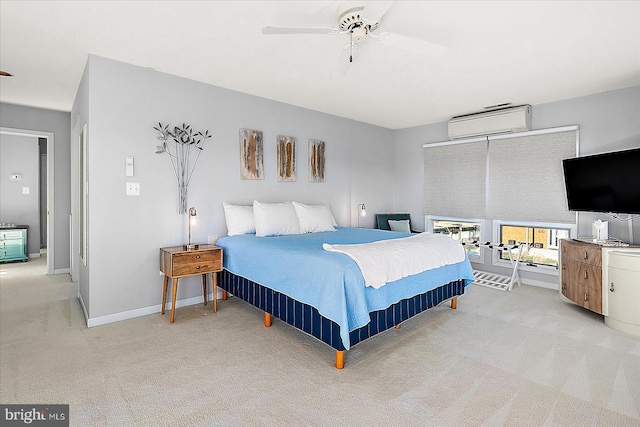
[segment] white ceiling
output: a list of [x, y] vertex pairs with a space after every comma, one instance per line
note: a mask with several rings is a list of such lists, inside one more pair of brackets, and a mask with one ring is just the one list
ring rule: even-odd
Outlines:
[[336, 27], [336, 11], [340, 1], [121, 1], [0, 1], [0, 68], [16, 76], [0, 78], [0, 102], [70, 111], [87, 58], [90, 53], [246, 93], [394, 129], [444, 121], [453, 116], [478, 111], [486, 106], [508, 102], [537, 104], [626, 87], [640, 85], [640, 1], [468, 1], [397, 1], [381, 20], [380, 29], [450, 46], [446, 56], [435, 58], [383, 46], [368, 37], [355, 52], [354, 61], [344, 77], [331, 77], [349, 35], [261, 35], [263, 25]]

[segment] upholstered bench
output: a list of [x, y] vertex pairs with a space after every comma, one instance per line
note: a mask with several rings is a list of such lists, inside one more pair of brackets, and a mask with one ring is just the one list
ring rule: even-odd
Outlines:
[[[385, 213], [383, 214], [375, 214], [375, 220], [376, 228], [383, 230], [391, 231], [392, 229], [389, 223], [389, 220], [394, 221], [408, 221], [408, 227], [410, 232], [417, 233], [417, 231], [414, 231], [412, 227], [410, 215], [409, 213]], [[393, 231], [399, 231], [398, 229]]]

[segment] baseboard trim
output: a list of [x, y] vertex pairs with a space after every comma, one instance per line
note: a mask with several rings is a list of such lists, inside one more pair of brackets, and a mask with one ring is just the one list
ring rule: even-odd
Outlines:
[[[88, 318], [85, 310], [85, 317], [87, 320], [87, 326], [90, 328], [116, 322], [158, 313], [161, 311], [162, 303], [155, 305], [127, 311], [92, 318]], [[202, 304], [202, 296], [197, 296], [189, 298], [176, 301], [176, 308], [178, 308], [198, 304]], [[166, 303], [165, 312], [170, 315], [171, 305], [170, 301]], [[212, 292], [207, 295], [208, 301], [212, 301], [213, 294]]]
[[54, 275], [63, 274], [69, 274], [70, 272], [70, 268], [64, 268], [60, 269], [54, 269], [53, 273]]
[[28, 253], [28, 258], [40, 258], [41, 256], [41, 254], [39, 253], [30, 253], [29, 255]]
[[521, 282], [525, 285], [535, 286], [558, 291], [558, 283], [553, 282], [549, 282], [537, 280], [529, 279], [522, 279], [521, 277]]
[[87, 325], [89, 324], [88, 313], [84, 302], [78, 286], [77, 297], [80, 303], [85, 319], [85, 323], [86, 321]]

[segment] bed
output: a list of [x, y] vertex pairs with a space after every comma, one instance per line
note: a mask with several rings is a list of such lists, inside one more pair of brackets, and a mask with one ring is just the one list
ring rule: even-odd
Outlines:
[[322, 244], [340, 245], [381, 241], [408, 237], [412, 234], [370, 229], [336, 227], [336, 231], [332, 231], [268, 237], [259, 237], [252, 233], [222, 237], [217, 244], [224, 249], [224, 269], [220, 274], [219, 286], [223, 289], [223, 300], [228, 292], [265, 312], [265, 326], [270, 326], [272, 317], [279, 319], [333, 347], [336, 352], [336, 368], [343, 369], [345, 351], [368, 338], [393, 327], [414, 316], [445, 301], [451, 300], [451, 308], [456, 309], [457, 298], [473, 280], [472, 268], [465, 254], [463, 261], [411, 275], [389, 283], [377, 289], [366, 285], [364, 277], [358, 264], [346, 254], [324, 250]]

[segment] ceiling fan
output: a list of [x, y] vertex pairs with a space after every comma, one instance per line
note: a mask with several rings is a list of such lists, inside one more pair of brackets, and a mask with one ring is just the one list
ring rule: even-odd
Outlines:
[[314, 34], [326, 35], [341, 34], [349, 34], [350, 39], [348, 47], [349, 51], [349, 62], [353, 62], [353, 49], [358, 47], [358, 43], [369, 37], [373, 38], [383, 45], [435, 57], [442, 57], [448, 50], [447, 46], [390, 32], [377, 32], [382, 18], [393, 5], [395, 1], [382, 1], [356, 2], [342, 2], [337, 9], [338, 27], [281, 27], [267, 26], [262, 29], [262, 34], [269, 35]]

